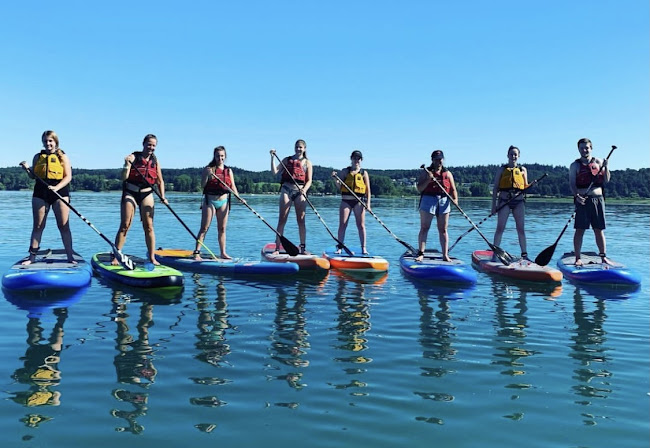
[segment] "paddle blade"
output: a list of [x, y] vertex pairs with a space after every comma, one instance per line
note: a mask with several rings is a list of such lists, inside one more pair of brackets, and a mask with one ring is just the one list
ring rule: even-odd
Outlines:
[[128, 270], [134, 270], [135, 266], [132, 260], [121, 252], [117, 247], [113, 246], [113, 253], [116, 259], [117, 259], [121, 266]]
[[554, 253], [556, 246], [556, 244], [552, 244], [554, 245], [548, 247], [541, 252], [535, 259], [534, 262], [539, 265], [542, 266], [546, 266], [550, 261]]
[[280, 236], [280, 240], [283, 247], [287, 253], [291, 256], [297, 256], [300, 252], [299, 248], [295, 246], [292, 242], [285, 237], [284, 236]]
[[504, 250], [498, 247], [499, 246], [490, 245], [491, 249], [492, 249], [495, 256], [505, 265], [509, 265], [514, 261], [514, 257], [508, 253]]

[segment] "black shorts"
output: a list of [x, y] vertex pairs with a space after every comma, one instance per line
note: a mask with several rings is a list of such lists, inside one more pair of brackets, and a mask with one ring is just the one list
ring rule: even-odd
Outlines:
[[590, 226], [595, 229], [600, 229], [602, 230], [606, 228], [605, 221], [605, 202], [603, 196], [586, 197], [586, 201], [585, 205], [576, 204], [576, 215], [574, 225], [574, 229], [588, 229]]
[[[46, 202], [50, 206], [60, 199], [58, 195], [53, 191], [48, 188], [43, 184], [38, 181], [35, 185], [33, 193], [33, 197], [39, 198]], [[57, 192], [62, 197], [70, 197], [69, 186], [67, 185]], [[51, 185], [55, 185], [60, 181], [53, 181], [55, 182], [45, 180]]]

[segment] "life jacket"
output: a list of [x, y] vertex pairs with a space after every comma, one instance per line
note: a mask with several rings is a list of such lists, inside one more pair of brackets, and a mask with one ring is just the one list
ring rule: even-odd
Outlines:
[[[232, 179], [230, 176], [230, 169], [225, 166], [221, 169], [216, 168], [213, 176], [210, 176], [204, 188], [203, 193], [207, 194], [220, 196], [224, 194], [229, 193], [229, 190], [219, 181], [220, 179], [224, 183], [231, 189], [233, 188], [233, 184]], [[217, 180], [214, 176], [218, 176], [219, 180]]]
[[[360, 195], [365, 195], [367, 187], [365, 183], [363, 174], [363, 170], [361, 170], [355, 174], [351, 173], [348, 169], [348, 174], [344, 180], [344, 184], [348, 186], [355, 194]], [[349, 190], [342, 185], [341, 188], [341, 193], [350, 195]]]
[[49, 153], [45, 150], [42, 150], [36, 162], [33, 167], [34, 174], [38, 177], [45, 180], [61, 180], [64, 175], [64, 168], [61, 160], [61, 156], [64, 152], [59, 149], [54, 153]]
[[605, 176], [603, 172], [599, 170], [601, 167], [593, 157], [588, 164], [583, 164], [580, 159], [575, 159], [579, 164], [579, 168], [576, 177], [576, 188], [588, 188], [593, 180], [593, 187], [599, 187], [603, 185]]
[[[287, 182], [292, 183], [291, 176], [299, 184], [304, 185], [306, 181], [306, 172], [303, 168], [301, 160], [297, 159], [290, 158], [285, 164], [287, 170], [283, 169], [281, 177], [281, 182], [283, 183]], [[289, 173], [286, 173], [288, 169]], [[289, 172], [291, 175], [290, 177]]]
[[[448, 171], [445, 170], [440, 173], [433, 173], [434, 177], [447, 193], [451, 193], [451, 182]], [[428, 195], [432, 196], [437, 195], [444, 196], [444, 193], [435, 181], [431, 180], [433, 181], [429, 182], [421, 194], [424, 195]]]
[[518, 167], [511, 168], [504, 164], [504, 169], [501, 175], [499, 183], [499, 190], [521, 190], [525, 189], [525, 183], [523, 171]]
[[157, 165], [157, 160], [154, 155], [151, 155], [149, 161], [145, 161], [142, 155], [142, 152], [134, 152], [135, 158], [131, 166], [126, 182], [136, 185], [141, 188], [149, 187], [155, 184], [158, 178]]

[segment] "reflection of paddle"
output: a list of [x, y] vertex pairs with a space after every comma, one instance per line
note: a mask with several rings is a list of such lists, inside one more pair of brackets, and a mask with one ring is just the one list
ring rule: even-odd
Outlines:
[[[505, 202], [496, 208], [495, 212], [490, 214], [485, 218], [484, 218], [475, 226], [478, 227], [488, 219], [498, 213], [501, 209], [507, 205], [513, 200], [523, 194], [541, 180], [549, 174], [545, 173], [539, 178], [535, 180], [527, 186], [522, 190], [518, 190], [516, 194], [515, 194]], [[462, 238], [474, 230], [474, 227], [470, 227], [466, 232], [459, 236], [449, 249], [449, 253]]]
[[505, 265], [511, 264], [514, 259], [512, 256], [502, 249], [496, 246], [489, 241], [478, 228], [469, 217], [461, 208], [451, 197], [451, 196], [443, 187], [438, 181], [435, 177], [433, 173], [423, 164], [421, 168], [431, 175], [432, 180], [437, 184], [440, 189], [470, 223], [477, 232], [485, 241], [493, 252], [496, 257]]
[[277, 155], [274, 151], [273, 156], [278, 160], [287, 174], [301, 193], [318, 218], [324, 226], [330, 235], [337, 243], [338, 247], [342, 248], [350, 256], [354, 255], [352, 251], [340, 241], [336, 238], [320, 215], [307, 196], [307, 195], [302, 189], [283, 162]]
[[128, 270], [132, 270], [135, 268], [133, 261], [119, 250], [112, 241], [111, 241], [103, 234], [68, 202], [56, 191], [49, 189], [49, 185], [42, 179], [34, 174], [32, 170], [27, 166], [25, 160], [19, 164], [30, 176], [43, 184], [47, 189], [53, 193], [71, 210], [88, 225], [111, 246], [114, 256], [123, 267]]
[[136, 167], [135, 169], [140, 175], [144, 183], [150, 187], [154, 191], [161, 201], [177, 219], [190, 234], [194, 239], [198, 243], [207, 250], [210, 255], [215, 259], [219, 258], [201, 241], [198, 238], [192, 231], [176, 213], [166, 201], [164, 201], [160, 193], [146, 178]]
[[369, 207], [357, 196], [349, 186], [334, 173], [331, 175], [346, 188], [350, 194], [352, 194], [357, 201], [386, 229], [391, 236], [395, 238], [398, 242], [406, 247], [413, 255], [417, 255], [417, 250], [413, 247], [407, 243], [396, 236], [379, 218], [375, 213], [371, 211]]
[[295, 256], [299, 254], [299, 249], [289, 240], [281, 234], [274, 228], [257, 212], [245, 201], [236, 193], [221, 179], [213, 173], [209, 173], [216, 179], [232, 194], [244, 205], [266, 224], [270, 229], [274, 231], [279, 238], [281, 242], [282, 246], [285, 250], [290, 256]]
[[[575, 218], [577, 211], [577, 204], [575, 210], [560, 233], [558, 237], [554, 243], [550, 246], [543, 250], [535, 259], [535, 263], [541, 266], [545, 266], [549, 263], [560, 240], [571, 222]], [[593, 187], [595, 181], [602, 171], [605, 165], [604, 162], [597, 173], [593, 178], [584, 195], [586, 198]], [[605, 159], [606, 162], [617, 147], [612, 144], [612, 148], [609, 153]], [[577, 253], [576, 256], [580, 256]]]

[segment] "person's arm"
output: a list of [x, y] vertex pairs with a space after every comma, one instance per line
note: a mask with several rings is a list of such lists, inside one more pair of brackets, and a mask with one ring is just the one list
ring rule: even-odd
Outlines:
[[527, 169], [524, 167], [521, 168], [524, 180], [524, 188], [528, 187], [529, 183], [528, 185]]
[[452, 173], [448, 171], [448, 176], [450, 183], [450, 190], [449, 194], [454, 202], [458, 205], [458, 195], [454, 179]]
[[305, 183], [302, 189], [304, 193], [307, 193], [312, 184], [313, 168], [311, 163], [307, 158], [306, 163], [307, 166]]
[[[35, 175], [33, 173], [33, 168], [36, 164], [40, 155], [40, 153], [38, 153], [33, 157], [32, 164], [32, 170], [31, 168], [28, 172], [28, 175], [30, 179], [35, 179]], [[25, 162], [21, 162], [20, 165], [24, 165], [25, 167], [29, 169], [31, 167]]]
[[134, 154], [131, 153], [125, 157], [125, 160], [121, 174], [121, 180], [124, 181], [127, 179], [131, 168], [131, 166], [135, 158]]
[[57, 185], [50, 187], [50, 189], [56, 192], [68, 185], [72, 181], [72, 176], [71, 167], [69, 159], [66, 154], [61, 154], [61, 160], [64, 170], [63, 177]]
[[203, 169], [201, 179], [201, 186], [202, 190], [206, 188], [205, 187], [208, 182], [212, 177], [213, 173], [209, 166], [207, 166]]
[[159, 190], [161, 200], [163, 203], [167, 203], [167, 201], [165, 193], [165, 186], [161, 168], [159, 163], [156, 163], [157, 177], [156, 183], [157, 183]]
[[[236, 186], [234, 174], [232, 171], [232, 169], [229, 169], [229, 175], [232, 182], [232, 188], [233, 192], [239, 196], [239, 194], [238, 190]], [[242, 199], [243, 201], [243, 198]]]
[[422, 169], [420, 174], [419, 175], [416, 187], [419, 193], [422, 193], [430, 182], [431, 182], [433, 178], [431, 174], [426, 170]]
[[574, 197], [578, 195], [578, 191], [576, 183], [577, 173], [579, 166], [579, 162], [574, 162], [570, 165], [569, 172], [569, 184], [571, 192]]
[[276, 154], [276, 150], [275, 149], [271, 149], [270, 151], [271, 159], [271, 170], [272, 174], [276, 175], [278, 172], [280, 168], [280, 165], [276, 165], [274, 162], [274, 155]]
[[602, 183], [607, 183], [610, 181], [611, 175], [608, 165], [608, 161], [609, 160], [605, 159], [601, 161], [600, 160], [599, 165], [603, 167], [602, 170], [604, 176], [603, 180], [605, 181]]
[[366, 205], [369, 210], [371, 209], [371, 188], [370, 183], [369, 176], [367, 171], [364, 171], [364, 180], [366, 187]]
[[504, 168], [503, 166], [500, 166], [496, 172], [493, 184], [492, 199], [492, 205], [491, 212], [493, 215], [496, 211], [496, 206], [499, 187], [500, 181]]

